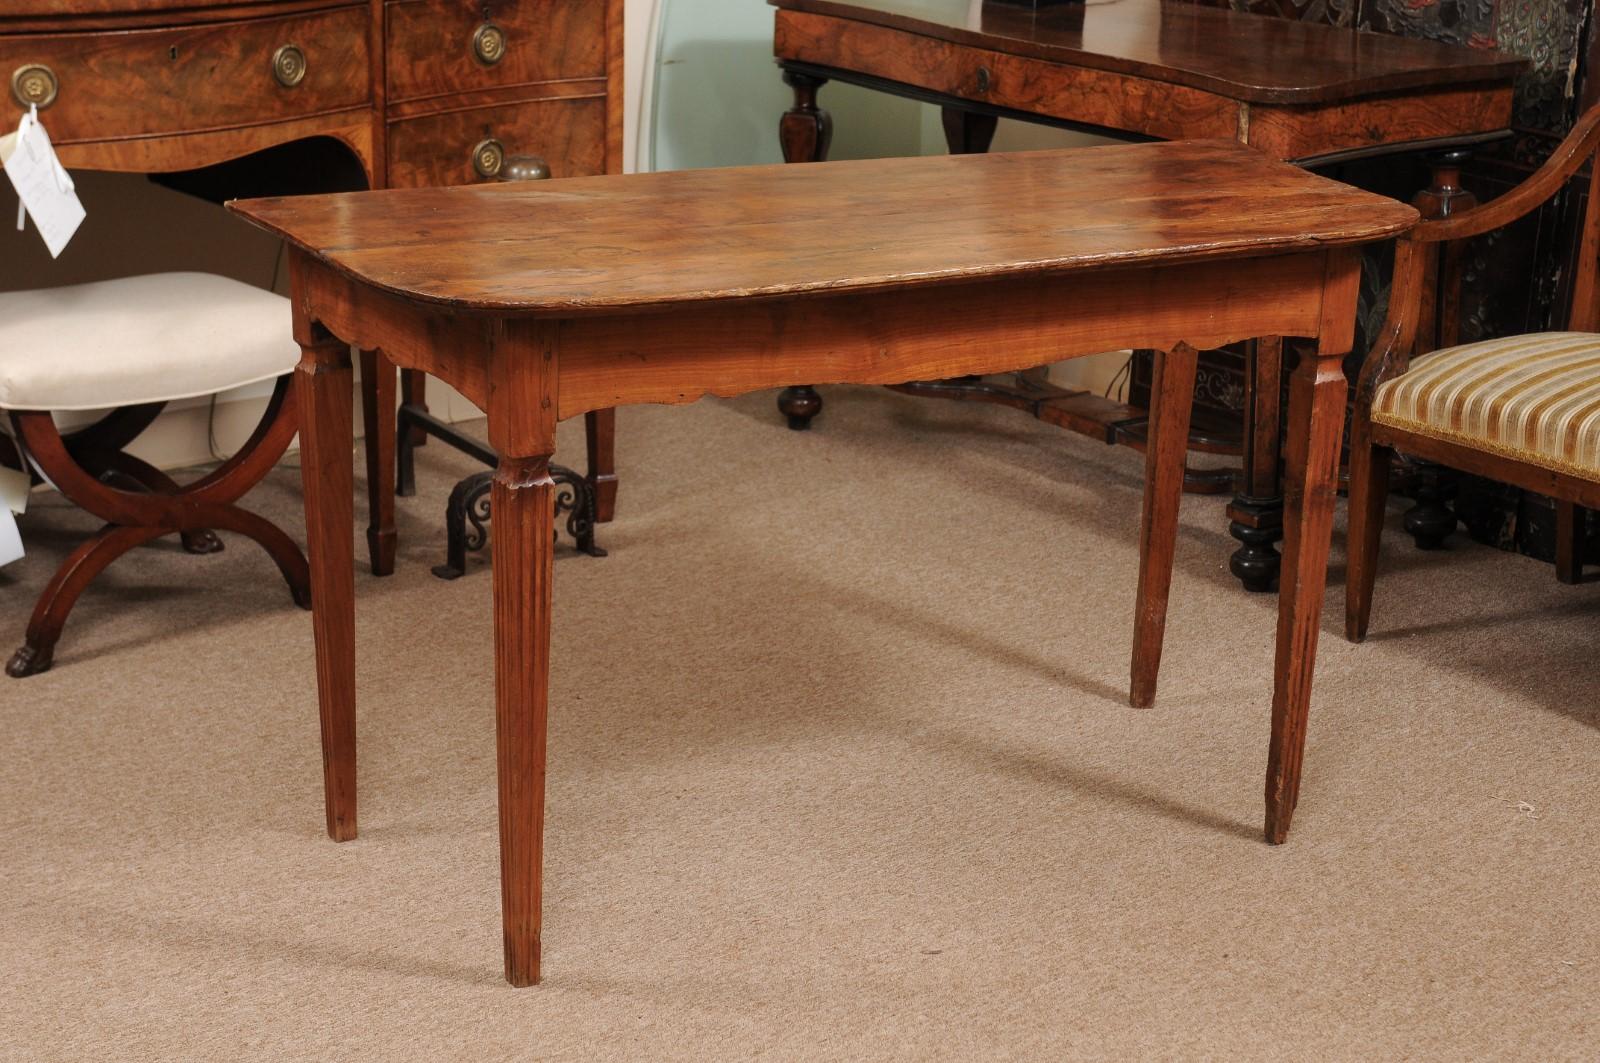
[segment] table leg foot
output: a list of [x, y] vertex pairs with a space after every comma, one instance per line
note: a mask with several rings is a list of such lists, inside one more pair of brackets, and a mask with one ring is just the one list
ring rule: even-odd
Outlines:
[[822, 398], [812, 386], [794, 386], [783, 389], [777, 401], [778, 408], [785, 415], [789, 428], [797, 431], [809, 429], [811, 422], [822, 410]]
[[1281, 558], [1274, 545], [1283, 535], [1282, 520], [1283, 502], [1281, 498], [1254, 498], [1240, 495], [1228, 506], [1229, 534], [1242, 544], [1230, 557], [1229, 566], [1231, 572], [1249, 592], [1269, 593], [1276, 585], [1280, 576]]

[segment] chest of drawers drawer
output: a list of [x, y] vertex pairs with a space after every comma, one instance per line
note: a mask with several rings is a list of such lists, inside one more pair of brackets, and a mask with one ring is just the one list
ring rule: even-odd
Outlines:
[[73, 33], [0, 36], [0, 88], [12, 123], [29, 102], [36, 102], [53, 139], [58, 143], [109, 140], [255, 125], [365, 106], [370, 102], [367, 8], [356, 5], [286, 16], [109, 33]]
[[463, 184], [495, 179], [509, 156], [536, 154], [548, 162], [553, 177], [600, 175], [606, 171], [606, 100], [602, 97], [534, 99], [498, 106], [431, 114], [393, 123], [388, 131], [389, 183], [396, 187]]
[[387, 5], [387, 83], [390, 100], [403, 101], [555, 80], [604, 76], [606, 68], [606, 0], [394, 0]]

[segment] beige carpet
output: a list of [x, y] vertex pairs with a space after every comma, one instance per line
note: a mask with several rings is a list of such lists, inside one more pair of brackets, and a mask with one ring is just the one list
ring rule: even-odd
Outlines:
[[[422, 452], [420, 496], [401, 502], [402, 567], [390, 580], [359, 575], [361, 839], [341, 847], [324, 838], [310, 629], [262, 553], [238, 539], [214, 559], [154, 546], [113, 568], [74, 615], [51, 674], [0, 686], [0, 1058], [7, 1060], [991, 1059], [1594, 1060], [1600, 1052], [1600, 715], [1595, 702], [1596, 587], [1561, 588], [1548, 567], [1459, 541], [1448, 554], [1417, 553], [1392, 524], [1370, 643], [1352, 648], [1336, 634], [1342, 515], [1301, 804], [1290, 845], [1260, 843], [1274, 600], [1244, 595], [1227, 574], [1225, 522], [1217, 499], [1186, 499], [1161, 699], [1149, 712], [1124, 704], [1142, 459], [996, 410], [834, 388], [814, 433], [778, 427], [769, 395], [620, 414], [623, 498], [604, 561], [558, 555], [543, 987], [515, 992], [501, 982], [487, 572], [436, 581], [446, 488], [471, 465], [436, 445]], [[94, 522], [47, 498], [25, 519], [31, 559], [0, 572], [7, 651], [48, 569]], [[284, 469], [253, 500], [297, 533], [297, 472]], [[581, 427], [564, 426], [566, 454], [581, 455]]]

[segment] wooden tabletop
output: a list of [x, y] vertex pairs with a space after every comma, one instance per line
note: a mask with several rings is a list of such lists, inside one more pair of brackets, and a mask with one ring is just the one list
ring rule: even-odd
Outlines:
[[1527, 60], [1507, 53], [1255, 15], [1167, 0], [1113, 0], [1033, 9], [974, 0], [768, 0], [776, 7], [861, 21], [912, 31], [932, 38], [1191, 86], [1252, 103], [1319, 103], [1397, 90], [1509, 79], [1527, 67]]
[[1105, 146], [1040, 152], [765, 166], [445, 188], [409, 189], [234, 201], [233, 211], [372, 286], [418, 300], [469, 309], [564, 316], [727, 299], [846, 291], [1218, 257], [1283, 253], [1319, 245], [1367, 242], [1407, 230], [1418, 218], [1413, 208], [1309, 173], [1232, 142], [1200, 141]]

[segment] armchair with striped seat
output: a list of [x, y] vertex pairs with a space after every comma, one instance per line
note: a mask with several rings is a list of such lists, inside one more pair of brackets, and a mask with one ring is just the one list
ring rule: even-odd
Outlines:
[[[1596, 290], [1600, 251], [1600, 164], [1592, 165], [1567, 330], [1511, 336], [1416, 354], [1419, 321], [1451, 312], [1449, 262], [1459, 260], [1457, 241], [1487, 233], [1528, 214], [1562, 190], [1600, 148], [1600, 106], [1588, 111], [1543, 167], [1511, 192], [1483, 205], [1419, 225], [1398, 241], [1388, 317], [1360, 376], [1351, 433], [1349, 563], [1346, 590], [1346, 634], [1351, 641], [1361, 642], [1367, 631], [1393, 450], [1550, 496], [1557, 502], [1557, 574], [1564, 583], [1580, 580], [1583, 508], [1600, 508], [1600, 290]], [[1441, 250], [1446, 266], [1443, 286], [1434, 284]]]

